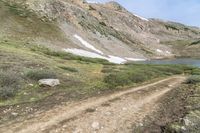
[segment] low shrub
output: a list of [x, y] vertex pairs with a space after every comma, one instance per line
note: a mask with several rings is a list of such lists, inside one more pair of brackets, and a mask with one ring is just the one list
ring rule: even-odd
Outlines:
[[[192, 69], [188, 67], [180, 65], [156, 65], [138, 64], [128, 64], [123, 67], [119, 69], [115, 68], [110, 69], [112, 68], [108, 66], [107, 65], [104, 69], [103, 67], [103, 72], [107, 73], [107, 74], [104, 78], [104, 83], [106, 83], [109, 89], [110, 88], [115, 88], [119, 86], [125, 86], [137, 83], [141, 83], [152, 79], [155, 78], [172, 75], [181, 74], [182, 74], [189, 69]], [[118, 70], [118, 72], [115, 71]]]
[[200, 75], [200, 69], [192, 69], [191, 74], [194, 75]]
[[78, 72], [78, 70], [77, 69], [72, 67], [60, 66], [61, 69], [66, 70], [70, 72]]
[[140, 73], [134, 73], [129, 76], [129, 80], [130, 78], [131, 82], [136, 83], [140, 83], [145, 81], [151, 76], [147, 74], [146, 74], [142, 72]]
[[166, 66], [164, 65], [162, 66], [156, 66], [156, 67], [159, 71], [166, 72], [169, 74], [182, 74], [183, 73], [183, 69], [181, 67], [174, 65], [168, 66], [167, 64]]
[[200, 83], [200, 76], [198, 75], [193, 75], [189, 77], [186, 82], [188, 84], [195, 84]]
[[16, 91], [14, 87], [4, 86], [6, 87], [0, 87], [0, 100], [5, 100], [15, 96], [17, 89]]
[[32, 80], [49, 79], [47, 78], [57, 78], [57, 75], [53, 72], [49, 70], [30, 70], [32, 71], [28, 71], [26, 74], [26, 78], [27, 77]]
[[0, 72], [0, 98], [1, 100], [5, 100], [14, 96], [15, 96], [16, 93], [20, 87], [20, 82], [18, 82], [22, 79], [21, 78], [19, 75], [15, 74], [13, 74], [13, 72], [6, 71], [4, 72]]
[[16, 86], [14, 85], [18, 84], [19, 79], [18, 79], [17, 75], [13, 74], [13, 72], [9, 72], [5, 71], [7, 72], [0, 72], [0, 85], [1, 87], [8, 86]]
[[108, 88], [114, 89], [115, 88], [119, 86], [122, 86], [130, 84], [131, 82], [129, 78], [129, 75], [126, 73], [121, 73], [119, 74], [115, 73], [117, 74], [111, 73], [113, 74], [110, 74], [104, 78], [104, 82], [107, 84]]

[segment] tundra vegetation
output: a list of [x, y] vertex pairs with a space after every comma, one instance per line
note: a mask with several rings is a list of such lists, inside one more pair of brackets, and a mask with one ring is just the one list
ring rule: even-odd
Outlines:
[[[22, 103], [31, 102], [35, 102], [46, 98], [54, 94], [63, 93], [69, 94], [73, 93], [73, 96], [69, 95], [68, 98], [73, 98], [77, 99], [85, 97], [91, 96], [100, 92], [103, 93], [127, 88], [155, 79], [163, 78], [167, 76], [179, 74], [191, 74], [189, 73], [197, 74], [199, 73], [199, 69], [190, 66], [176, 65], [155, 65], [133, 64], [118, 65], [110, 63], [108, 61], [100, 59], [94, 59], [77, 56], [63, 52], [54, 51], [47, 48], [43, 46], [31, 44], [24, 43], [19, 41], [7, 40], [0, 42], [0, 75], [1, 73], [0, 81], [1, 85], [0, 92], [0, 104], [1, 106], [18, 104]], [[38, 85], [38, 80], [48, 78], [59, 78], [62, 84], [54, 88], [43, 87]], [[191, 79], [190, 83], [191, 82], [196, 82]]]

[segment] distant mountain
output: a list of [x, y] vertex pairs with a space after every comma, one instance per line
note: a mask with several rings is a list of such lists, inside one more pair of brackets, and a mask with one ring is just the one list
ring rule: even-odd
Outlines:
[[200, 29], [196, 27], [185, 26], [185, 25], [173, 22], [167, 22], [156, 19], [147, 19], [131, 13], [116, 2], [109, 2], [104, 4], [96, 3], [91, 1], [75, 0], [0, 0], [0, 39], [8, 40], [11, 39], [25, 42], [31, 45], [32, 44], [44, 45], [55, 50], [61, 50], [83, 56], [105, 59], [115, 63], [122, 63], [128, 61], [142, 60], [154, 58], [168, 58], [176, 56], [185, 56], [200, 57]]

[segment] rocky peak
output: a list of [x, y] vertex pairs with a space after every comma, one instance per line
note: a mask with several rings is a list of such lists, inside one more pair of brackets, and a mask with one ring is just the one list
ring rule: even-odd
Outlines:
[[126, 9], [123, 7], [118, 3], [114, 1], [110, 1], [111, 2], [107, 2], [105, 5], [110, 8], [114, 10], [121, 11]]

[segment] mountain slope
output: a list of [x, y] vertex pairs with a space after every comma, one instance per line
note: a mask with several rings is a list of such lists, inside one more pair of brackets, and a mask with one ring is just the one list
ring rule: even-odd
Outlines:
[[[131, 13], [117, 3], [115, 2], [109, 2], [105, 4], [93, 3], [87, 3], [86, 1], [78, 0], [17, 0], [1, 0], [0, 5], [0, 18], [1, 16], [0, 24], [4, 27], [0, 29], [2, 38], [15, 39], [19, 39], [24, 42], [45, 45], [56, 50], [64, 50], [71, 53], [91, 57], [95, 57], [105, 59], [115, 63], [122, 63], [128, 60], [143, 60], [151, 58], [159, 58], [177, 56], [197, 56], [193, 51], [194, 48], [196, 53], [200, 52], [187, 43], [189, 41], [197, 41], [200, 37], [200, 31], [198, 28], [186, 26], [184, 25], [172, 22], [166, 22], [155, 19], [146, 19]], [[185, 53], [181, 52], [178, 47], [193, 49]], [[175, 42], [180, 40], [187, 44], [181, 46]]]

